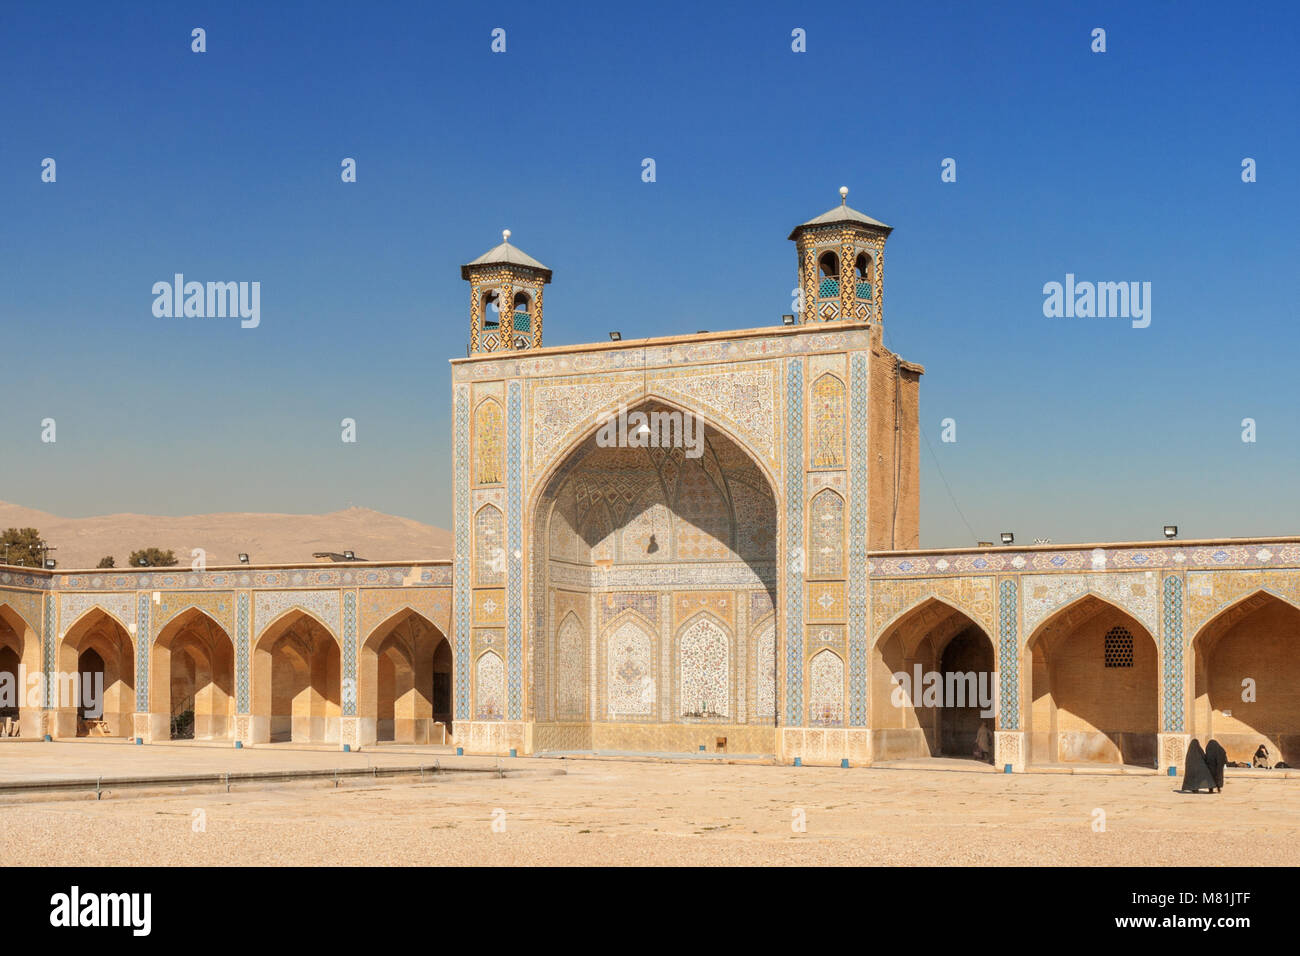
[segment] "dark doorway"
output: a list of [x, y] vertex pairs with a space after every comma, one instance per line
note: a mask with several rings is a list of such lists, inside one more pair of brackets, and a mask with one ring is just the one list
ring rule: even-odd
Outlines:
[[943, 677], [945, 690], [944, 703], [939, 715], [941, 755], [972, 758], [980, 726], [986, 724], [991, 743], [995, 716], [982, 716], [981, 695], [991, 698], [994, 665], [992, 645], [979, 627], [972, 626], [961, 632], [948, 643], [942, 653], [939, 670]]

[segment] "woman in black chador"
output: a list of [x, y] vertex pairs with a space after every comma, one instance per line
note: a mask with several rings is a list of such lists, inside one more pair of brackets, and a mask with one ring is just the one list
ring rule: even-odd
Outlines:
[[1214, 777], [1206, 761], [1205, 753], [1197, 740], [1193, 738], [1189, 746], [1185, 760], [1185, 773], [1180, 792], [1197, 792], [1203, 789], [1213, 792], [1216, 786]]
[[1216, 789], [1221, 793], [1224, 781], [1224, 770], [1228, 762], [1226, 751], [1215, 739], [1211, 739], [1205, 748], [1205, 761], [1214, 779]]

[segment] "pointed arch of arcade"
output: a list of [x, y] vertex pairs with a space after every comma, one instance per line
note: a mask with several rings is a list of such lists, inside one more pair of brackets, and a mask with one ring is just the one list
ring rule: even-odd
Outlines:
[[[129, 630], [117, 617], [100, 607], [92, 607], [78, 617], [67, 629], [57, 645], [56, 658], [59, 678], [55, 683], [55, 732], [57, 736], [129, 736], [133, 730], [133, 715], [136, 709], [135, 686], [135, 645]], [[77, 683], [70, 678], [78, 674]]]
[[190, 607], [176, 614], [162, 627], [152, 645], [149, 675], [149, 709], [151, 714], [164, 716], [167, 721], [167, 735], [172, 739], [230, 739], [234, 729], [235, 703], [235, 649], [232, 637], [222, 625], [199, 607]]
[[1091, 762], [1155, 767], [1158, 754], [1160, 664], [1157, 640], [1130, 612], [1096, 593], [1086, 592], [1052, 613], [1036, 627], [1024, 645], [1020, 664], [1022, 726], [1026, 734], [1028, 763]]
[[42, 674], [41, 643], [38, 631], [9, 603], [0, 603], [0, 722], [17, 721], [20, 736], [37, 736], [40, 732], [40, 718], [43, 702], [39, 687], [28, 680], [33, 676]]
[[935, 596], [928, 596], [896, 616], [880, 631], [872, 647], [871, 666], [870, 711], [876, 760], [945, 756], [974, 757], [981, 724], [987, 727], [991, 740], [997, 710], [996, 655], [994, 640], [973, 616], [956, 604]]
[[1190, 732], [1205, 744], [1213, 737], [1224, 747], [1230, 760], [1250, 763], [1261, 744], [1267, 748], [1271, 762], [1283, 761], [1293, 766], [1300, 761], [1300, 607], [1288, 599], [1263, 587], [1236, 600], [1205, 623], [1191, 640], [1187, 668], [1190, 702]]
[[262, 630], [253, 647], [251, 667], [252, 742], [338, 742], [340, 737], [341, 697], [341, 649], [337, 636], [318, 617], [296, 606], [281, 614]]
[[452, 696], [453, 652], [447, 637], [429, 618], [408, 606], [397, 610], [373, 629], [360, 646], [358, 658], [358, 716], [364, 721], [374, 721], [373, 739], [382, 742], [443, 744], [452, 732]]

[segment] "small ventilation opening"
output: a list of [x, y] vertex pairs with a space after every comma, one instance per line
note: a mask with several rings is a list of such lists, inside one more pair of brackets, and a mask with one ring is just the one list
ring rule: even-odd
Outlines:
[[1121, 626], [1117, 626], [1110, 629], [1105, 635], [1104, 654], [1104, 663], [1106, 668], [1133, 667], [1133, 636], [1127, 628]]

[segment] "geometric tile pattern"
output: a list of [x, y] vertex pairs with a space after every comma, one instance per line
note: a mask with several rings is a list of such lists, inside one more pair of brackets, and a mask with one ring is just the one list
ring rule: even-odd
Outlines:
[[[849, 726], [863, 727], [867, 725], [868, 703], [868, 582], [869, 564], [867, 552], [868, 534], [867, 524], [868, 502], [868, 430], [864, 427], [851, 428], [849, 553], [848, 623], [849, 647]], [[859, 422], [865, 422], [868, 408], [868, 359], [865, 353], [855, 353], [850, 360], [850, 377], [851, 403], [848, 413]]]
[[802, 688], [803, 684], [803, 584], [805, 557], [803, 552], [804, 532], [804, 466], [803, 453], [804, 390], [803, 361], [799, 358], [787, 359], [786, 390], [786, 524], [787, 583], [786, 592], [786, 726], [799, 726], [803, 724]]
[[229, 637], [233, 632], [233, 604], [230, 592], [162, 592], [151, 621], [151, 634], [155, 639], [167, 625], [185, 611], [192, 609], [198, 609], [220, 626]]
[[96, 607], [106, 612], [129, 631], [130, 624], [136, 619], [135, 595], [130, 593], [103, 593], [99, 594], [77, 593], [60, 593], [58, 597], [60, 613], [58, 638], [65, 637], [69, 629], [89, 610]]
[[248, 591], [240, 590], [236, 596], [235, 632], [236, 636], [236, 709], [239, 714], [250, 714], [249, 651], [251, 640], [251, 599]]
[[1182, 733], [1184, 724], [1183, 699], [1184, 668], [1183, 663], [1183, 581], [1177, 574], [1164, 577], [1163, 589], [1164, 669], [1164, 733]]
[[471, 676], [467, 665], [469, 658], [471, 597], [470, 592], [471, 564], [469, 522], [469, 389], [465, 386], [457, 386], [455, 390], [453, 418], [453, 476], [455, 507], [453, 600], [456, 618], [455, 634], [456, 650], [455, 659], [460, 666], [454, 667], [455, 720], [470, 719], [470, 694]]
[[879, 637], [886, 629], [930, 599], [935, 599], [962, 613], [976, 623], [992, 641], [997, 630], [996, 595], [995, 580], [991, 575], [955, 578], [923, 578], [898, 581], [873, 581], [872, 586], [872, 625], [873, 637]]
[[[56, 615], [57, 597], [53, 593], [45, 598], [44, 626], [42, 635], [43, 645], [43, 670], [46, 675], [54, 673], [56, 669], [55, 665], [56, 651]], [[44, 707], [49, 708], [53, 706], [53, 683], [47, 679], [45, 685]]]
[[135, 621], [136, 695], [136, 712], [149, 712], [148, 681], [151, 644], [149, 623], [150, 615], [150, 595], [144, 592], [138, 593]]
[[0, 603], [6, 603], [24, 620], [34, 633], [39, 635], [41, 631], [42, 603], [43, 596], [41, 592], [15, 591], [6, 591], [0, 598]]
[[1300, 608], [1300, 574], [1293, 571], [1252, 570], [1244, 572], [1202, 571], [1187, 573], [1185, 585], [1185, 606], [1187, 614], [1186, 634], [1194, 639], [1209, 621], [1242, 598], [1257, 592], [1265, 592]]
[[340, 591], [332, 589], [313, 590], [254, 592], [254, 616], [257, 636], [261, 636], [271, 624], [282, 617], [292, 609], [304, 612], [318, 620], [337, 641], [341, 628]]
[[507, 533], [508, 539], [506, 560], [507, 572], [506, 599], [507, 603], [508, 681], [508, 715], [511, 720], [520, 720], [522, 713], [522, 539], [521, 385], [517, 380], [509, 384], [507, 402]]
[[341, 668], [342, 680], [342, 716], [353, 717], [357, 714], [357, 660], [358, 626], [357, 592], [353, 588], [343, 592], [342, 617], [342, 631], [343, 643]]
[[1086, 594], [1091, 593], [1115, 605], [1138, 620], [1153, 637], [1158, 631], [1158, 599], [1156, 582], [1149, 572], [1091, 573], [1065, 575], [1029, 575], [1021, 580], [1024, 591], [1024, 630], [1031, 635], [1037, 627], [1052, 614]]
[[1000, 716], [1003, 730], [1019, 730], [1019, 692], [1018, 672], [1019, 652], [1019, 634], [1017, 624], [1018, 608], [1017, 583], [1015, 579], [1004, 579], [1000, 585], [999, 600], [999, 634]]

